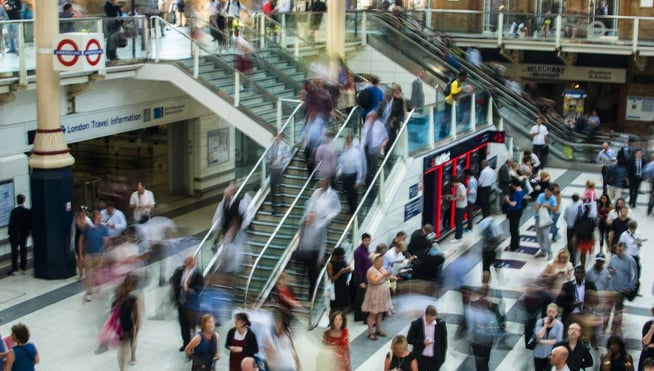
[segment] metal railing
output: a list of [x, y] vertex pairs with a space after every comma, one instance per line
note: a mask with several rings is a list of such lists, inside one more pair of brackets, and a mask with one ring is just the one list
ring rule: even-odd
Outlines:
[[[244, 298], [244, 304], [247, 304], [247, 300], [249, 293], [249, 289], [256, 270], [260, 262], [284, 223], [297, 204], [297, 200], [303, 195], [304, 191], [308, 185], [313, 179], [316, 172], [320, 167], [320, 163], [316, 165], [314, 170], [307, 180], [280, 222], [275, 229], [252, 265], [250, 273], [246, 282], [246, 286]], [[293, 250], [290, 246], [295, 246], [299, 237], [297, 232], [293, 237], [283, 257], [279, 259], [277, 264], [273, 270], [272, 274], [255, 300], [254, 307], [259, 309], [269, 294], [283, 269], [279, 269], [285, 267], [289, 260]], [[350, 111], [347, 117], [334, 136], [335, 140], [340, 137], [349, 125], [353, 125], [353, 120], [358, 117], [356, 114], [359, 109], [356, 105]]]

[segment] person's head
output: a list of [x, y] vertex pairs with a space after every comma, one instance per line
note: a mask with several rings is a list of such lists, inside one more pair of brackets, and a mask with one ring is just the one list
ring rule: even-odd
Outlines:
[[521, 188], [521, 182], [517, 179], [513, 178], [511, 181], [511, 186], [514, 190], [515, 189]]
[[646, 371], [654, 371], [654, 358], [647, 358], [643, 361], [642, 366], [643, 370]]
[[585, 276], [585, 273], [584, 266], [580, 265], [577, 265], [574, 270], [574, 272], [575, 280], [579, 283], [580, 283], [584, 280]]
[[599, 200], [599, 204], [602, 205], [608, 206], [611, 204], [610, 199], [608, 195], [609, 194], [604, 193], [600, 196]]
[[[556, 183], [552, 183], [551, 185], [552, 193], [557, 196], [560, 195], [560, 186]], [[549, 178], [549, 175], [548, 176]]]
[[378, 77], [374, 76], [371, 76], [370, 79], [371, 84], [376, 86], [377, 85], [378, 85], [380, 81]]
[[586, 181], [585, 185], [587, 189], [595, 189], [596, 184], [594, 180], [589, 179], [589, 180]]
[[418, 71], [417, 76], [418, 78], [423, 79], [425, 75], [426, 71], [424, 69], [420, 69], [422, 70]]
[[65, 3], [63, 6], [63, 11], [67, 13], [72, 11], [73, 7], [74, 6], [70, 3]]
[[392, 98], [394, 93], [393, 89], [389, 87], [390, 88], [385, 89], [384, 94], [384, 96], [385, 100], [390, 101]]
[[622, 206], [618, 208], [618, 207], [615, 208], [619, 210], [618, 215], [619, 217], [623, 219], [627, 219], [628, 217], [629, 212], [629, 208], [625, 205]]
[[604, 142], [602, 145], [602, 149], [603, 151], [607, 151], [609, 150], [609, 146], [608, 142]]
[[403, 354], [407, 352], [408, 350], [408, 342], [407, 338], [403, 335], [398, 335], [394, 336], [391, 342], [391, 354]]
[[256, 360], [252, 357], [245, 357], [241, 362], [241, 371], [258, 371], [259, 369], [256, 363]]
[[559, 368], [566, 364], [569, 353], [566, 347], [564, 346], [558, 346], [554, 348], [553, 348], [551, 352], [551, 355], [550, 360], [551, 364], [557, 368]]
[[460, 71], [458, 75], [457, 80], [460, 82], [464, 82], [467, 78], [467, 72], [465, 71]]
[[367, 233], [363, 233], [361, 237], [361, 244], [367, 248], [370, 244], [371, 240], [371, 235]]
[[609, 350], [619, 354], [624, 352], [625, 350], [625, 342], [623, 338], [621, 336], [617, 335], [612, 335], [607, 339], [607, 343], [606, 347], [608, 351]]
[[186, 269], [191, 269], [195, 267], [196, 263], [195, 259], [192, 255], [188, 255], [184, 260], [184, 265]]
[[540, 175], [541, 180], [544, 181], [549, 180], [550, 175], [548, 174], [550, 173], [544, 170], [542, 171], [541, 171], [539, 175]]
[[471, 177], [473, 174], [472, 170], [468, 168], [464, 170], [464, 175], [466, 178], [466, 179]]
[[615, 207], [616, 209], [620, 207], [620, 208], [625, 206], [626, 205], [625, 200], [624, 198], [620, 197], [616, 199], [615, 203]]
[[377, 112], [373, 110], [366, 115], [366, 122], [374, 122], [377, 118]]
[[594, 266], [596, 270], [600, 270], [603, 269], [606, 260], [606, 256], [602, 253], [598, 253], [595, 258], [595, 262]]
[[401, 242], [406, 241], [407, 237], [407, 236], [406, 232], [402, 231], [398, 231], [400, 232], [397, 232], [395, 237], [394, 240], [396, 242]]
[[633, 220], [630, 220], [627, 224], [627, 228], [633, 233], [638, 227], [638, 225], [637, 221]]
[[642, 159], [642, 150], [638, 149], [636, 151], [635, 149], [634, 155], [635, 159], [639, 159], [638, 160]]
[[578, 323], [574, 322], [569, 325], [568, 330], [568, 338], [569, 340], [573, 340], [575, 342], [578, 340], [581, 335], [581, 327]]
[[326, 191], [330, 186], [330, 177], [322, 177], [318, 183], [318, 187], [324, 191]]
[[568, 248], [562, 248], [557, 252], [556, 261], [558, 263], [563, 263], [565, 264], [569, 262], [570, 260], [570, 254], [567, 249]]
[[100, 211], [98, 210], [94, 210], [93, 212], [93, 216], [92, 218], [95, 225], [99, 225], [101, 223], [102, 219], [102, 215]]
[[29, 341], [30, 337], [30, 332], [27, 326], [21, 323], [19, 323], [11, 327], [11, 334], [14, 341], [18, 344], [25, 344]]
[[429, 224], [424, 224], [422, 230], [424, 234], [424, 235], [428, 235], [432, 233], [433, 233], [434, 229], [433, 225]]
[[545, 189], [545, 195], [548, 199], [549, 198], [553, 195], [553, 187], [551, 186], [546, 188]]
[[345, 144], [347, 147], [351, 146], [353, 141], [353, 137], [354, 137], [352, 133], [348, 133], [345, 137]]
[[343, 312], [341, 311], [335, 311], [330, 315], [329, 320], [329, 328], [333, 330], [341, 330], [347, 328], [347, 319]]
[[380, 243], [376, 246], [375, 253], [383, 255], [388, 251], [388, 246], [384, 243]]
[[248, 313], [242, 312], [240, 312], [234, 315], [234, 327], [238, 328], [249, 327], [251, 326], [251, 323], [247, 314]]
[[332, 257], [331, 260], [336, 262], [340, 262], [344, 260], [345, 258], [345, 250], [344, 248], [339, 246], [334, 249], [332, 253]]
[[382, 267], [383, 263], [383, 254], [373, 253], [371, 257], [371, 261], [373, 265], [376, 269], [380, 269]]
[[557, 318], [559, 309], [558, 305], [554, 303], [550, 303], [547, 307], [546, 312], [547, 316], [553, 319]]
[[279, 277], [277, 281], [277, 284], [280, 286], [287, 286], [289, 281], [289, 277], [287, 273], [283, 272], [282, 272]]
[[577, 193], [574, 193], [571, 197], [571, 198], [573, 202], [573, 203], [577, 203], [579, 201], [580, 197]]
[[142, 183], [143, 182], [138, 182], [137, 185], [137, 191], [139, 194], [143, 194], [145, 189], [145, 188]]
[[199, 322], [199, 326], [202, 331], [212, 331], [215, 326], [215, 322], [214, 317], [210, 314], [204, 314], [200, 317]]
[[25, 196], [22, 194], [18, 194], [16, 197], [16, 201], [17, 205], [22, 205], [25, 201]]
[[436, 308], [432, 305], [428, 305], [425, 310], [425, 311], [424, 315], [427, 322], [429, 323], [433, 322], [436, 318], [438, 313], [437, 312]]
[[486, 160], [482, 160], [480, 164], [480, 168], [482, 168], [482, 169], [488, 166], [488, 161]]
[[462, 183], [462, 178], [461, 180], [460, 176], [455, 176], [453, 179], [453, 184], [457, 186], [461, 183]]
[[618, 256], [622, 256], [624, 254], [625, 248], [625, 243], [623, 242], [618, 242], [616, 249], [616, 253]]
[[544, 124], [544, 118], [543, 120], [542, 116], [538, 116], [536, 119], [536, 123], [537, 125], [541, 125]]
[[291, 322], [292, 317], [290, 312], [282, 308], [273, 310], [273, 314], [275, 325], [275, 329], [277, 334], [288, 333], [290, 328]]
[[111, 200], [107, 200], [106, 203], [106, 209], [109, 214], [113, 214], [113, 213], [115, 209], [115, 205], [113, 201]]

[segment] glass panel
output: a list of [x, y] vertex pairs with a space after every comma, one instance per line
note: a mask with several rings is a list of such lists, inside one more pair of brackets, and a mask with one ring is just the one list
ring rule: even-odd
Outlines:
[[647, 18], [649, 19], [640, 19], [638, 26], [638, 44], [645, 45], [650, 47], [654, 46], [654, 19]]
[[363, 33], [362, 34], [363, 17], [364, 17], [362, 12], [354, 11], [346, 12], [345, 27], [346, 27], [345, 40], [347, 42], [361, 41]]

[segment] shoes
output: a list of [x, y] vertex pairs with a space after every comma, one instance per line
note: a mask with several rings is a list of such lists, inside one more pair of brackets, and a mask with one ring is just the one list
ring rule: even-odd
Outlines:
[[136, 365], [136, 360], [130, 360], [129, 363], [129, 365], [134, 366]]
[[544, 257], [546, 256], [545, 252], [542, 251], [542, 250], [538, 250], [540, 251], [533, 256], [537, 258]]
[[457, 238], [453, 239], [449, 242], [452, 244], [457, 244], [462, 242], [462, 239], [455, 239]]
[[464, 233], [468, 233], [472, 232], [472, 229], [466, 228], [464, 228]]
[[96, 354], [101, 354], [108, 351], [108, 346], [105, 344], [101, 344], [103, 345], [99, 345], [97, 349], [93, 352]]
[[185, 345], [181, 346], [178, 350], [181, 352], [183, 352], [185, 350], [185, 346], [183, 346]]
[[17, 54], [15, 49], [11, 49], [13, 50], [9, 50], [5, 52], [9, 54], [10, 53], [12, 53]]
[[387, 337], [387, 335], [385, 332], [381, 331], [378, 331], [374, 334], [377, 336], [383, 337]]
[[368, 335], [368, 338], [371, 340], [376, 341], [377, 339], [376, 335], [371, 333], [371, 334]]
[[92, 300], [92, 295], [88, 293], [85, 296], [85, 301], [87, 302], [91, 302]]

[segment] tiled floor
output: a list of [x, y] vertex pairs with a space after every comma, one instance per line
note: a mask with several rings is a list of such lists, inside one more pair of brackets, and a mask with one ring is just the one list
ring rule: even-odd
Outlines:
[[[39, 348], [41, 358], [40, 371], [60, 370], [117, 370], [115, 349], [101, 354], [95, 354], [97, 333], [107, 315], [113, 290], [108, 288], [98, 293], [91, 303], [84, 302], [82, 285], [73, 278], [67, 280], [47, 281], [34, 279], [29, 273], [24, 276], [3, 277], [0, 281], [0, 317], [4, 318], [0, 326], [0, 334], [7, 335], [12, 325], [18, 322], [27, 323], [32, 333], [32, 339]], [[127, 368], [133, 370], [190, 370], [190, 364], [177, 349], [180, 344], [179, 328], [173, 308], [164, 304], [168, 288], [160, 288], [154, 282], [144, 289], [145, 316], [139, 336], [137, 354], [138, 364]], [[410, 320], [416, 318], [427, 304], [433, 303], [448, 323], [449, 345], [446, 363], [442, 370], [473, 370], [474, 366], [466, 340], [453, 339], [462, 310], [458, 293], [448, 292], [438, 299], [416, 295], [395, 298], [397, 313], [384, 321], [384, 329], [390, 335], [407, 332]], [[519, 269], [503, 269], [504, 278], [496, 287], [503, 292], [507, 313], [517, 310], [516, 302], [523, 290], [523, 283], [541, 272], [546, 260], [521, 253], [503, 253], [503, 259], [513, 259], [526, 263]], [[390, 337], [373, 342], [366, 338], [366, 329], [364, 324], [349, 322], [354, 369], [364, 371], [381, 369], [385, 355], [390, 348]], [[639, 354], [637, 347], [642, 325], [650, 318], [649, 309], [652, 303], [650, 290], [654, 277], [652, 269], [644, 269], [641, 280], [643, 296], [628, 304], [624, 322], [624, 331], [632, 354], [636, 360]], [[491, 370], [532, 370], [531, 353], [524, 348], [522, 335], [523, 327], [520, 322], [508, 322], [509, 343], [515, 345], [512, 350], [492, 349]], [[325, 321], [323, 325], [312, 331], [306, 331], [305, 321], [295, 325], [296, 340], [304, 370], [313, 370]], [[560, 169], [551, 169], [552, 177], [562, 184], [565, 206], [571, 194], [582, 192], [585, 181], [590, 178], [601, 184], [598, 175]], [[176, 223], [187, 226], [188, 233], [196, 234], [207, 226], [213, 212], [213, 207], [205, 207], [175, 218]], [[641, 233], [654, 242], [654, 232], [646, 228], [649, 218], [645, 214], [646, 197], [642, 195], [638, 206], [634, 211], [636, 218], [641, 224]], [[190, 247], [162, 262], [170, 272], [193, 247]], [[478, 263], [468, 274], [471, 282], [478, 282], [481, 275], [481, 267]], [[227, 352], [221, 345], [221, 359], [216, 370], [227, 370]], [[644, 267], [648, 267], [653, 260], [645, 245], [641, 260]], [[527, 235], [534, 220], [526, 218], [521, 231]], [[225, 322], [218, 331], [223, 337], [231, 324]], [[474, 232], [464, 235], [472, 244], [478, 237]], [[149, 319], [156, 314], [165, 313], [165, 320]], [[555, 251], [565, 245], [561, 240], [552, 244]], [[156, 272], [157, 265], [147, 268]], [[445, 241], [443, 248], [451, 248]], [[600, 354], [594, 352], [596, 361]]]

